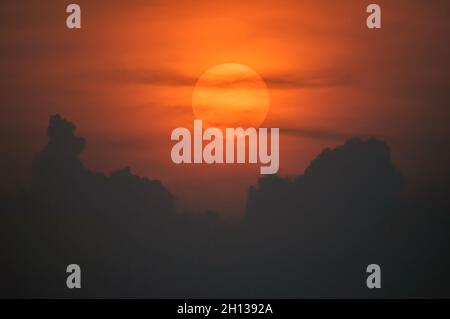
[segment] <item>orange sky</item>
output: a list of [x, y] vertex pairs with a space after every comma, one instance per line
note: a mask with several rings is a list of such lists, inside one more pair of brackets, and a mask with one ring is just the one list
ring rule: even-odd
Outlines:
[[1, 128], [3, 189], [16, 187], [29, 181], [31, 157], [44, 145], [48, 116], [57, 112], [77, 124], [79, 135], [87, 138], [87, 147], [81, 158], [89, 168], [107, 173], [123, 166], [131, 166], [134, 173], [162, 181], [178, 197], [181, 207], [193, 210], [212, 209], [231, 216], [237, 216], [243, 209], [247, 188], [259, 178], [259, 165], [176, 166], [170, 160], [170, 132], [178, 126], [192, 127], [194, 117], [191, 105], [193, 86], [204, 71], [218, 64], [232, 62], [247, 65], [259, 73], [268, 85], [271, 103], [268, 116], [263, 127], [280, 127], [280, 174], [284, 176], [301, 173], [311, 160], [325, 147], [332, 147], [354, 136], [375, 136], [387, 141], [392, 148], [394, 159], [412, 185], [423, 185], [436, 181], [447, 173], [449, 126], [449, 48], [447, 44], [450, 27], [448, 1], [433, 1], [433, 5], [423, 1], [377, 1], [382, 7], [383, 29], [375, 31], [365, 27], [367, 1], [76, 1], [82, 8], [82, 30], [68, 30], [65, 26], [65, 1], [35, 1], [1, 4]]

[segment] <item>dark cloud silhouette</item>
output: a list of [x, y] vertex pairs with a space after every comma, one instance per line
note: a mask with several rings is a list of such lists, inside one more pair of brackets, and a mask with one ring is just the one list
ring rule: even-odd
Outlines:
[[[442, 295], [448, 296], [450, 277], [445, 275], [435, 279], [436, 270], [442, 273], [450, 263], [450, 255], [446, 247], [439, 246], [441, 241], [450, 239], [448, 232], [450, 228], [449, 218], [438, 212], [437, 207], [448, 207], [448, 200], [425, 198], [424, 202], [435, 205], [435, 209], [426, 209], [417, 202], [404, 202], [401, 196], [402, 178], [390, 159], [390, 151], [386, 144], [373, 138], [365, 141], [355, 138], [334, 149], [326, 149], [314, 159], [302, 175], [287, 179], [276, 176], [262, 178], [257, 187], [249, 190], [246, 225], [247, 233], [254, 233], [255, 242], [254, 249], [271, 257], [264, 261], [267, 268], [261, 269], [261, 276], [272, 276], [276, 273], [290, 273], [278, 287], [286, 298], [291, 293], [286, 287], [306, 285], [313, 295], [332, 297], [406, 297], [417, 296], [426, 297]], [[365, 288], [363, 267], [372, 263], [380, 264], [385, 271], [383, 291], [370, 291]], [[271, 266], [278, 271], [266, 271]], [[279, 260], [289, 259], [280, 265]], [[286, 270], [286, 263], [293, 264]], [[434, 232], [436, 237], [430, 236]]]
[[[312, 162], [303, 174], [290, 178], [275, 176], [261, 178], [256, 186], [249, 189], [246, 211], [243, 223], [227, 225], [213, 212], [181, 214], [175, 211], [173, 196], [161, 182], [133, 175], [129, 168], [122, 168], [109, 176], [89, 171], [78, 158], [86, 143], [85, 139], [75, 135], [75, 126], [57, 114], [50, 118], [48, 130], [48, 144], [34, 159], [31, 187], [18, 193], [13, 200], [2, 199], [0, 217], [2, 249], [0, 256], [0, 297], [176, 297], [180, 298], [217, 297], [247, 298], [350, 297], [450, 297], [450, 277], [447, 272], [450, 262], [448, 247], [450, 224], [449, 215], [449, 188], [441, 186], [415, 200], [405, 201], [401, 195], [403, 179], [391, 160], [389, 147], [383, 142], [373, 138], [366, 140], [355, 138], [333, 149], [324, 149]], [[382, 266], [382, 289], [374, 291], [365, 288], [366, 266], [372, 262]], [[65, 287], [66, 265], [77, 262], [82, 268], [82, 290], [70, 290]]]

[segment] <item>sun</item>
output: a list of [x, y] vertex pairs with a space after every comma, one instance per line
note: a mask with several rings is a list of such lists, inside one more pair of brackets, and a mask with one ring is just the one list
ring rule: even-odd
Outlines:
[[194, 88], [192, 98], [192, 106], [195, 117], [202, 120], [205, 127], [216, 127], [220, 128], [229, 127], [242, 127], [244, 128], [253, 127], [257, 128], [263, 123], [269, 110], [270, 100], [268, 89], [266, 83], [258, 73], [251, 68], [242, 64], [232, 63], [227, 63], [214, 66], [203, 73], [199, 78]]

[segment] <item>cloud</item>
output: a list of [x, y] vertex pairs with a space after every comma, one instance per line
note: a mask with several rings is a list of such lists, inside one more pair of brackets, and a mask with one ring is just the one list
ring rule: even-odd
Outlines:
[[166, 86], [193, 86], [197, 82], [195, 78], [170, 69], [114, 69], [116, 70], [100, 71], [101, 77], [106, 80], [111, 80], [117, 82], [131, 83]]
[[[292, 178], [284, 178], [274, 175], [260, 179], [258, 185], [249, 189], [245, 218], [238, 227], [230, 226], [213, 213], [187, 215], [176, 213], [174, 195], [158, 180], [152, 180], [132, 174], [129, 168], [118, 170], [108, 176], [86, 168], [80, 159], [86, 140], [76, 135], [75, 125], [58, 115], [50, 117], [47, 146], [34, 159], [31, 187], [18, 193], [17, 200], [0, 202], [0, 221], [2, 237], [8, 248], [0, 257], [0, 272], [4, 275], [0, 291], [0, 297], [27, 297], [54, 298], [73, 297], [73, 292], [58, 283], [66, 281], [64, 269], [74, 259], [89, 273], [89, 289], [81, 290], [78, 297], [112, 298], [127, 297], [152, 298], [222, 298], [230, 295], [236, 298], [285, 298], [318, 297], [327, 298], [358, 297], [447, 296], [449, 289], [441, 285], [450, 279], [445, 271], [449, 264], [448, 247], [440, 245], [448, 240], [449, 219], [442, 218], [438, 211], [448, 212], [448, 190], [434, 193], [434, 198], [416, 208], [409, 204], [402, 210], [399, 202], [402, 179], [391, 159], [389, 147], [383, 141], [352, 139], [332, 149], [325, 149], [313, 160], [303, 174]], [[373, 260], [397, 275], [383, 279], [388, 289], [376, 292], [366, 289], [361, 275], [368, 262]], [[118, 139], [115, 143], [118, 147], [132, 142]], [[295, 134], [322, 134], [292, 129]], [[418, 278], [413, 287], [407, 285], [410, 278]], [[405, 270], [405, 263], [416, 265]], [[436, 271], [445, 275], [433, 276]]]
[[[354, 83], [354, 78], [348, 73], [332, 70], [320, 71], [314, 74], [306, 74], [300, 75], [300, 70], [297, 74], [293, 72], [288, 73], [280, 72], [275, 72], [266, 74], [262, 73], [262, 76], [269, 88], [287, 90], [310, 88], [337, 87], [348, 86]], [[198, 79], [199, 74], [195, 76], [186, 74], [174, 70], [161, 68], [162, 69], [118, 69], [101, 72], [103, 79], [111, 80], [119, 82], [145, 84], [159, 86], [194, 86]], [[230, 88], [237, 86], [246, 85], [250, 87], [255, 84], [255, 77], [239, 78], [240, 79], [223, 82], [212, 81], [210, 85], [215, 87]]]
[[264, 78], [270, 87], [276, 89], [293, 89], [316, 88], [349, 86], [354, 82], [354, 78], [348, 73], [337, 71], [327, 71], [325, 72], [321, 71], [316, 74], [311, 74], [301, 75], [293, 73], [282, 73], [270, 75]]

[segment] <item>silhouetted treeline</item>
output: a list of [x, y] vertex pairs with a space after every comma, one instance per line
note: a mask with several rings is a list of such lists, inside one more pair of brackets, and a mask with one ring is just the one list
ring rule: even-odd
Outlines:
[[[208, 297], [250, 298], [347, 297], [450, 297], [450, 250], [449, 187], [442, 186], [418, 199], [401, 200], [400, 193], [403, 186], [402, 177], [392, 162], [388, 146], [383, 141], [352, 139], [333, 149], [327, 149], [314, 159], [302, 175], [291, 178], [273, 176], [261, 178], [257, 186], [249, 189], [246, 211], [242, 224], [234, 225], [223, 223], [215, 213], [181, 214], [176, 212], [173, 197], [160, 181], [134, 176], [127, 167], [108, 176], [93, 172], [83, 166], [78, 157], [85, 145], [85, 139], [75, 136], [75, 126], [58, 115], [50, 117], [47, 146], [34, 158], [31, 188], [20, 192], [13, 200], [2, 200], [1, 207], [0, 297], [172, 297], [185, 298]], [[380, 264], [382, 271], [382, 289], [370, 290], [366, 287], [366, 266], [373, 263]], [[80, 264], [82, 271], [82, 288], [70, 290], [66, 287], [66, 266], [72, 263]]]

